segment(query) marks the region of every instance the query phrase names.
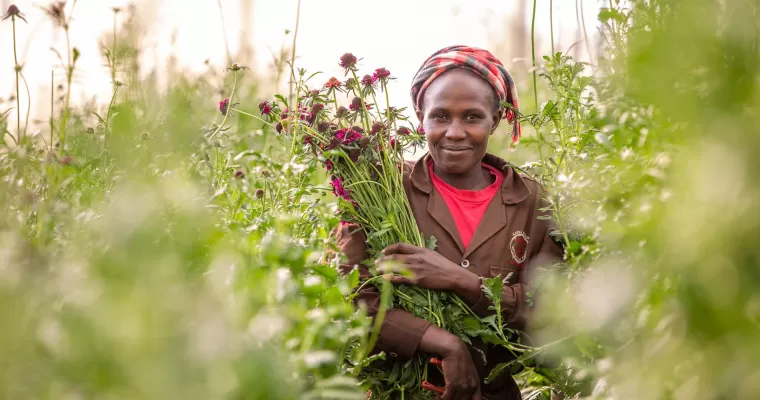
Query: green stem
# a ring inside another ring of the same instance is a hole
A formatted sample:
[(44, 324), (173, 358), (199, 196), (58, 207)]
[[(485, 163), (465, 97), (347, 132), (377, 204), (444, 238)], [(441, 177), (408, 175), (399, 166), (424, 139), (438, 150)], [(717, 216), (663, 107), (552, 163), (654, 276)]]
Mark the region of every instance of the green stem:
[[(538, 100), (537, 87), (537, 79), (535, 47), (535, 32), (536, 8), (537, 0), (534, 0), (533, 3), (531, 29), (531, 42), (532, 64), (532, 70), (533, 88), (535, 111), (537, 115), (540, 112)], [(538, 150), (542, 165), (543, 169), (545, 162), (543, 155), (543, 141), (542, 134), (540, 130), (540, 126), (534, 127), (536, 131)]]
[(20, 126), (20, 98), (19, 79), (20, 69), (17, 58), (16, 31), (15, 16), (12, 16), (11, 21), (12, 19), (13, 44), (13, 48), (14, 56), (16, 84), (17, 122), (17, 135), (19, 138), (18, 143), (23, 139), (23, 135)]
[(106, 118), (104, 137), (104, 149), (108, 146), (106, 146), (109, 136), (109, 130), (111, 119), (111, 112), (113, 105), (115, 99), (118, 91), (118, 86), (115, 86), (109, 105), (107, 109)]
[(29, 118), (31, 107), (31, 97), (29, 87), (24, 75), (23, 72), (20, 72), (20, 75), (25, 87), (26, 92), (27, 96), (27, 106), (25, 122), (24, 130), (23, 131), (25, 136), (27, 135), (27, 131), (29, 124)]
[(52, 153), (53, 147), (54, 125), (54, 70), (51, 70), (51, 90), (50, 105), (51, 109), (50, 118), (49, 125), (50, 123), (50, 150)]
[(291, 51), (290, 67), (291, 69), (290, 95), (289, 101), (293, 102), (293, 89), (292, 85), (295, 78), (294, 64), (296, 52), (296, 46), (299, 27), (300, 17), (301, 4), (301, 0), (298, 0), (297, 5), (296, 19), (296, 23), (294, 31), (293, 41)]
[(550, 26), (550, 30), (551, 46), (552, 56), (554, 56), (555, 50), (554, 38), (553, 21), (553, 0), (549, 1)]
[(228, 116), (230, 113), (237, 84), (237, 71), (233, 71), (233, 87), (229, 98), (229, 102), (228, 106), (227, 111), (223, 116), (222, 122), (218, 125), (216, 130), (209, 136), (209, 140), (214, 138), (218, 133), (224, 125), (226, 121)]

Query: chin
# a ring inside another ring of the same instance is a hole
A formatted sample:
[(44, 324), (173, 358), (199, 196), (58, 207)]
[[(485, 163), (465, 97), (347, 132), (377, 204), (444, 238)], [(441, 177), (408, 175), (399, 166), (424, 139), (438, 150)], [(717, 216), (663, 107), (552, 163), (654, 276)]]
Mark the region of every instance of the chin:
[(449, 174), (456, 175), (461, 175), (467, 173), (472, 167), (472, 160), (451, 159), (447, 157), (438, 157), (436, 160), (436, 164), (444, 171)]

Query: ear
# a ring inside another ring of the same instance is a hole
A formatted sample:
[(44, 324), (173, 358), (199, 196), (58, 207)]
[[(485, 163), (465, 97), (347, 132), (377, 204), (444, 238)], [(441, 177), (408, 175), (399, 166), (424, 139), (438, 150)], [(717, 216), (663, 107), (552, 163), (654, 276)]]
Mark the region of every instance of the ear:
[(504, 110), (502, 109), (493, 114), (493, 124), (491, 130), (490, 135), (492, 135), (498, 127), (501, 121), (504, 114)]

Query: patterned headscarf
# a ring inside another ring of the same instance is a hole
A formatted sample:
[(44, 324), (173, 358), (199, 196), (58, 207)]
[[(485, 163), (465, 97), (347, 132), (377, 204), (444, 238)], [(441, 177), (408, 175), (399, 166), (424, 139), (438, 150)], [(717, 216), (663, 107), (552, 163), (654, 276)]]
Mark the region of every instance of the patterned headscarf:
[(412, 81), (411, 96), (416, 111), (420, 111), (425, 91), (433, 81), (447, 71), (458, 68), (463, 68), (474, 72), (487, 81), (493, 88), (500, 102), (506, 102), (510, 104), (503, 116), (513, 127), (512, 136), (513, 142), (517, 142), (521, 134), (520, 125), (516, 117), (518, 110), (518, 97), (515, 83), (508, 71), (498, 59), (487, 50), (460, 45), (455, 45), (438, 50), (425, 60)]

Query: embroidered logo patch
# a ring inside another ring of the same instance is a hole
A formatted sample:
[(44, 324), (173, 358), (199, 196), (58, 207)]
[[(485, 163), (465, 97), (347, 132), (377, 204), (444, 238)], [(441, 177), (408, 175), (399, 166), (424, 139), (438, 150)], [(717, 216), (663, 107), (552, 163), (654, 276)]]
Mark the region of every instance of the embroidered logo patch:
[(527, 252), (528, 248), (529, 238), (523, 231), (519, 230), (513, 233), (510, 243), (510, 249), (512, 257), (513, 258), (512, 263), (515, 264), (520, 265), (524, 263), (527, 257)]

